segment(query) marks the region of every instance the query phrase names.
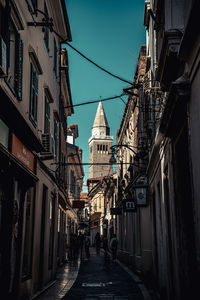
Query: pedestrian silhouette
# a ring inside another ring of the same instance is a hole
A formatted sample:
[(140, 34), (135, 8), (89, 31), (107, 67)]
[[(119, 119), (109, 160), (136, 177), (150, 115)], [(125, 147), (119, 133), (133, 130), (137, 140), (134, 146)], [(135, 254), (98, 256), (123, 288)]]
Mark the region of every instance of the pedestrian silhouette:
[(96, 252), (98, 256), (100, 253), (101, 238), (99, 232), (97, 232), (95, 238), (95, 242)]
[(89, 246), (90, 248), (90, 240), (89, 236), (86, 236), (85, 241), (85, 247), (86, 259), (89, 259), (90, 255)]
[(115, 260), (117, 256), (117, 251), (118, 241), (116, 237), (116, 234), (113, 234), (113, 236), (110, 241), (110, 248), (112, 252), (112, 259)]

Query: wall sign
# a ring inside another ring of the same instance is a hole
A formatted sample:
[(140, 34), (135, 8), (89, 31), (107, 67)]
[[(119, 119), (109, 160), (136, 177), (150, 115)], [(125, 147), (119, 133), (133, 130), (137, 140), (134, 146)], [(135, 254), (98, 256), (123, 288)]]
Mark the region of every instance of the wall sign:
[(34, 164), (35, 158), (32, 152), (26, 148), (20, 140), (13, 134), (12, 137), (12, 154), (19, 160), (30, 170), (33, 172), (34, 172)]

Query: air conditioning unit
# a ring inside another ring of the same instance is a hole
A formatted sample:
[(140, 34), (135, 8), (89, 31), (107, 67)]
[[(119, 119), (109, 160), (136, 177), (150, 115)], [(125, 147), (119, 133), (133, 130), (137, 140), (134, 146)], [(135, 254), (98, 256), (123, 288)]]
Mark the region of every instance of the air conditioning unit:
[(7, 73), (7, 48), (6, 44), (1, 36), (0, 37), (0, 74), (3, 75), (1, 74), (6, 75)]
[(41, 156), (43, 156), (43, 159), (53, 159), (55, 156), (55, 143), (54, 138), (51, 134), (47, 133), (43, 134), (42, 135), (42, 143), (44, 150), (45, 151), (41, 152)]

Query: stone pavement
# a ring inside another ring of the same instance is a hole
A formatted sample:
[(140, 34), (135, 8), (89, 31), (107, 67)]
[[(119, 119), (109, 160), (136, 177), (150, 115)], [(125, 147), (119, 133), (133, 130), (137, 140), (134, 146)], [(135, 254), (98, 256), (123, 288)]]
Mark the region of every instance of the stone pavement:
[(90, 248), (91, 255), (88, 261), (83, 257), (82, 261), (78, 260), (77, 262), (71, 262), (59, 269), (57, 276), (57, 281), (43, 293), (33, 299), (40, 300), (56, 300), (60, 299), (67, 300), (150, 300), (152, 299), (140, 279), (131, 271), (119, 262), (110, 262), (109, 268), (106, 268), (104, 262), (104, 255), (102, 250), (100, 255), (96, 255), (96, 252), (94, 248)]
[(62, 267), (58, 269), (57, 276), (57, 280), (54, 282), (50, 283), (50, 285), (48, 288), (38, 295), (36, 295), (31, 299), (38, 300), (55, 300), (62, 299), (70, 289), (75, 281), (77, 277), (80, 266), (80, 259), (76, 260), (78, 261), (73, 261), (66, 264)]
[(151, 298), (140, 279), (129, 270), (121, 264), (117, 262), (110, 262), (110, 267), (108, 270), (105, 266), (104, 261), (104, 255), (101, 250), (101, 255), (96, 255), (94, 247), (90, 249), (91, 255), (90, 260), (82, 260), (80, 268), (79, 273), (75, 282), (72, 287), (63, 299), (64, 300), (150, 300)]

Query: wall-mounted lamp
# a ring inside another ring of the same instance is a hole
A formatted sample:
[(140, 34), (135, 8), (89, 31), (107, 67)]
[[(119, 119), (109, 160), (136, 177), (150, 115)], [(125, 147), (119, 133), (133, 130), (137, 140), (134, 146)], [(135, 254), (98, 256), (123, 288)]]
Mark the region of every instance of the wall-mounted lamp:
[(120, 145), (114, 145), (110, 147), (111, 151), (112, 154), (110, 159), (109, 162), (111, 164), (115, 164), (116, 162), (115, 154), (117, 153), (117, 149), (120, 148), (124, 147), (128, 149), (134, 153), (135, 155), (136, 160), (137, 158), (137, 154), (130, 146), (122, 144), (118, 144)]

